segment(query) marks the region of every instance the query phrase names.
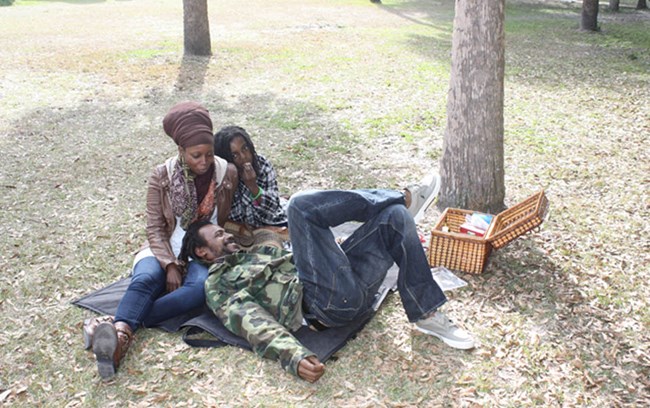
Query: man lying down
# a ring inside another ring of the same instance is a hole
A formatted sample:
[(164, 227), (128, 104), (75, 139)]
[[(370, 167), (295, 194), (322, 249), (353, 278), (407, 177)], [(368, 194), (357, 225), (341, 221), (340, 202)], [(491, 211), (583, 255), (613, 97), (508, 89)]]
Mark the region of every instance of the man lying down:
[[(247, 340), (258, 355), (279, 361), (284, 369), (309, 382), (315, 382), (324, 374), (325, 366), (291, 334), (305, 322), (314, 330), (343, 326), (371, 314), (374, 297), (393, 262), (399, 266), (398, 289), (407, 317), (418, 330), (437, 337), (450, 346), (459, 349), (474, 348), (474, 339), (438, 310), (446, 301), (446, 297), (433, 278), (412, 217), (408, 210), (403, 193), (389, 190), (328, 190), (303, 192), (292, 196), (287, 210), (292, 252), (284, 251), (279, 243), (253, 247), (249, 252), (242, 252), (231, 235), (218, 226), (207, 222), (196, 222), (189, 227), (184, 239), (182, 255), (211, 264), (206, 285), (207, 304), (228, 330)], [(339, 246), (330, 228), (349, 221), (356, 221), (364, 223)]]

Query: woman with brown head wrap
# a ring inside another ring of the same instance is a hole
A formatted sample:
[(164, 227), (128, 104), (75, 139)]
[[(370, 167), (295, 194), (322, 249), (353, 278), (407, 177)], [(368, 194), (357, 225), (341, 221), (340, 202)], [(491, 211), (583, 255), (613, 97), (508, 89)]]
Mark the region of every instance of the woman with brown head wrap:
[(223, 159), (214, 156), (212, 123), (208, 111), (197, 102), (182, 102), (171, 108), (163, 120), (163, 126), (166, 133), (178, 145), (178, 155), (155, 168), (149, 180), (147, 196), (147, 246), (136, 255), (131, 282), (118, 307), (114, 318), (109, 317), (88, 319), (84, 325), (84, 336), (87, 348), (92, 345), (96, 357), (100, 376), (105, 379), (111, 378), (130, 344), (134, 333), (140, 326), (151, 327), (163, 321), (203, 306), (205, 302), (204, 282), (208, 274), (207, 267), (194, 261), (186, 264), (177, 259), (186, 229), (193, 221), (206, 220), (223, 225), (228, 216), (238, 179), (236, 167)]

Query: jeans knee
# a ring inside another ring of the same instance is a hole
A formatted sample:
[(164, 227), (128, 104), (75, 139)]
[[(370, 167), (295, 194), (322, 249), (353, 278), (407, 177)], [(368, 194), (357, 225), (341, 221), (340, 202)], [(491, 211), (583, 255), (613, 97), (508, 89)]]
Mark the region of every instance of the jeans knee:
[(415, 224), (412, 216), (404, 205), (395, 204), (388, 207), (385, 210), (388, 218), (397, 222), (402, 225), (407, 226), (411, 224)]
[[(290, 199), (287, 208), (287, 216), (289, 221), (289, 225), (291, 225), (291, 220), (299, 220), (303, 218), (309, 209), (312, 205), (310, 204), (309, 191), (304, 191), (293, 195)], [(295, 221), (293, 225), (296, 225)]]
[(138, 274), (133, 276), (131, 280), (130, 287), (136, 288), (141, 291), (150, 292), (156, 292), (157, 290), (161, 290), (166, 283), (166, 281), (161, 277), (150, 274)]
[(209, 273), (207, 267), (193, 260), (188, 266), (184, 284), (188, 286), (198, 286), (203, 287), (207, 278)]
[(184, 290), (191, 296), (204, 296), (205, 286), (205, 281), (203, 280), (204, 281), (199, 281), (185, 282), (183, 285)]
[(305, 192), (300, 192), (291, 196), (287, 205), (287, 211), (288, 215), (292, 212), (299, 211), (302, 209), (305, 204), (306, 198)]

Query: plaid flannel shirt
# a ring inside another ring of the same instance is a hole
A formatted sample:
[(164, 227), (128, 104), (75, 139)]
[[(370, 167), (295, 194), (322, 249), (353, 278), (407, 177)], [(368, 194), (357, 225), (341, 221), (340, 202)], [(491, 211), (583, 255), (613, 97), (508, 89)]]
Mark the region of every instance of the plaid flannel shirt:
[(277, 176), (273, 167), (269, 161), (258, 153), (257, 157), (260, 169), (257, 179), (257, 184), (263, 191), (260, 197), (254, 201), (249, 190), (241, 180), (234, 197), (229, 218), (236, 222), (248, 224), (254, 227), (258, 227), (268, 225), (281, 225), (287, 223), (287, 217), (280, 201), (279, 190), (277, 184)]

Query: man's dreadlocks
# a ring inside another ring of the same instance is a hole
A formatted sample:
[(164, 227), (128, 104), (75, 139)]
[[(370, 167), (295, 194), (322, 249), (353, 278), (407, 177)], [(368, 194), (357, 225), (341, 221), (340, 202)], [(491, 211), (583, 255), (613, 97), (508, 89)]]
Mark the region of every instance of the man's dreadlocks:
[(209, 221), (204, 220), (202, 221), (195, 221), (189, 225), (183, 238), (181, 250), (179, 255), (179, 259), (185, 262), (189, 262), (189, 258), (197, 259), (195, 251), (197, 247), (202, 247), (207, 245), (207, 243), (203, 237), (199, 233), (200, 229), (206, 225), (213, 224)]

